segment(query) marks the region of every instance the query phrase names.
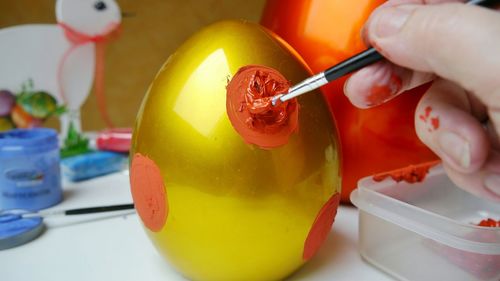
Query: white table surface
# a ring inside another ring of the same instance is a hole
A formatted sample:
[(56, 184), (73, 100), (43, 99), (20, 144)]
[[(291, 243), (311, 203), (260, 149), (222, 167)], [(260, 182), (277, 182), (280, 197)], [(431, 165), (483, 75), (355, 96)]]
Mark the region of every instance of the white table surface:
[[(39, 237), (30, 243), (11, 249), (0, 251), (0, 281), (62, 280), (66, 281), (91, 280), (160, 280), (186, 280), (173, 270), (159, 255), (143, 231), (138, 217), (134, 212), (129, 211), (121, 214), (82, 215), (77, 217), (54, 217), (45, 219), (46, 231)], [(357, 250), (358, 238), (358, 212), (356, 208), (348, 206), (340, 206), (334, 226), (326, 242), (316, 256), (288, 280), (362, 280), (379, 281), (393, 279), (370, 265), (361, 258)], [(132, 203), (129, 189), (128, 174), (118, 173), (79, 183), (64, 183), (64, 201), (51, 209), (63, 209), (113, 204)]]

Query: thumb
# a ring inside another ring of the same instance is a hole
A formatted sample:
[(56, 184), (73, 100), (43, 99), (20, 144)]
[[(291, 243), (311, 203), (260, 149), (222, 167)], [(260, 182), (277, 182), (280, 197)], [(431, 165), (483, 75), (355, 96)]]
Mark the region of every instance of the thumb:
[(474, 92), (482, 102), (488, 105), (496, 104), (500, 98), (500, 80), (498, 76), (500, 69), (500, 56), (498, 52), (500, 44), (500, 13), (480, 7), (456, 3), (447, 3), (434, 5), (400, 5), (380, 8), (373, 13), (366, 25), (366, 34), (369, 43), (395, 64), (419, 71), (433, 73), (443, 78), (453, 81), (467, 90)]

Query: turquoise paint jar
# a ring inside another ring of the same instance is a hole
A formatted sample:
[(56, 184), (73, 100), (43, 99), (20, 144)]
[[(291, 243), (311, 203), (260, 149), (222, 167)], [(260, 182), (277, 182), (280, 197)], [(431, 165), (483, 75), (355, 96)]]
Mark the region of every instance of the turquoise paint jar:
[(46, 128), (35, 128), (31, 129), (16, 129), (0, 133), (0, 209), (17, 209), (40, 210), (59, 203), (62, 199), (62, 194), (60, 170), (60, 159), (57, 133), (55, 130)]

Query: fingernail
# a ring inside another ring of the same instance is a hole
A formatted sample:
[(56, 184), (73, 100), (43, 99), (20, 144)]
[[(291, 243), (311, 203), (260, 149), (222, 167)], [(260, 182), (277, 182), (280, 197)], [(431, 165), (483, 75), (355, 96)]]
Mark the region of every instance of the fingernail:
[(381, 84), (377, 85), (373, 85), (368, 94), (365, 101), (366, 107), (371, 107), (379, 105), (393, 98), (401, 89), (402, 85), (402, 81), (400, 77), (393, 73), (389, 77), (384, 79)]
[(374, 27), (373, 25), (374, 31), (376, 36), (381, 37), (387, 37), (392, 36), (398, 33), (401, 29), (409, 17), (413, 10), (414, 9), (407, 6), (400, 6), (398, 7), (394, 7), (381, 9), (375, 16), (376, 17), (373, 21)]
[(490, 191), (500, 196), (500, 175), (495, 174), (491, 174), (484, 177), (484, 186)]
[(370, 46), (370, 45), (368, 37), (367, 29), (366, 25), (364, 25), (361, 30), (360, 32), (360, 36), (362, 40), (365, 45), (366, 46)]
[(441, 131), (437, 137), (438, 139), (438, 143), (442, 152), (449, 158), (457, 164), (463, 168), (467, 168), (471, 165), (470, 145), (465, 139), (458, 135), (452, 132), (448, 131)]

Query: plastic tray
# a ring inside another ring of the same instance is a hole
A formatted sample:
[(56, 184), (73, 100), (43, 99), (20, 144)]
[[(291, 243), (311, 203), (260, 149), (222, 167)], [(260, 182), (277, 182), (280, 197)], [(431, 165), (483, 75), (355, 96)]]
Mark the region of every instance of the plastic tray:
[(396, 182), (389, 177), (378, 183), (370, 177), (360, 180), (357, 190), (352, 193), (351, 200), (360, 209), (359, 226), (360, 253), (370, 263), (401, 280), (500, 280), (500, 228), (484, 227), (475, 226), (482, 220), (489, 218), (500, 220), (500, 204), (483, 200), (472, 195), (455, 186), (449, 179), (440, 165), (432, 168), (423, 182), (414, 183)]

